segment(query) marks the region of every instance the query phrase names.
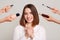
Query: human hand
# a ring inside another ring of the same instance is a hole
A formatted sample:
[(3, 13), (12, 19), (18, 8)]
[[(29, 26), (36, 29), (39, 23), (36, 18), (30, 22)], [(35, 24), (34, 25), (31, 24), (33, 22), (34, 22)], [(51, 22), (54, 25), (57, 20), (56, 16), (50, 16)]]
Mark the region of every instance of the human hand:
[(49, 15), (44, 14), (43, 16), (47, 21), (54, 22), (58, 24), (60, 24), (60, 20), (58, 20)]
[(54, 18), (51, 16), (46, 14), (42, 15), (44, 14), (40, 14), (48, 21), (53, 21)]
[(10, 15), (4, 18), (4, 22), (10, 22), (16, 19), (16, 15)]
[(25, 28), (26, 36), (32, 38), (33, 38), (34, 34), (34, 32), (33, 28), (27, 28), (29, 27)]
[(60, 12), (57, 8), (53, 8), (53, 10), (51, 10), (53, 13), (60, 14)]
[(6, 6), (1, 9), (0, 10), (0, 14), (5, 13), (9, 11), (13, 5), (8, 5)]

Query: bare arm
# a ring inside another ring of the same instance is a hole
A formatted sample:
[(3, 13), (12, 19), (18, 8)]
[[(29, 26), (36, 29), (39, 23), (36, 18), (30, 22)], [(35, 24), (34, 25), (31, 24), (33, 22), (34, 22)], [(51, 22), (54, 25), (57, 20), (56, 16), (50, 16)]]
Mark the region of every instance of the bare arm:
[(16, 15), (10, 15), (6, 17), (5, 17), (1, 19), (0, 18), (0, 23), (6, 22), (10, 22), (16, 18)]
[(5, 13), (9, 11), (13, 5), (8, 5), (6, 6), (1, 9), (0, 10), (0, 14)]
[(58, 24), (60, 24), (60, 20), (58, 20), (54, 18), (53, 17), (52, 21)]
[[(47, 21), (54, 22), (58, 24), (60, 24), (60, 20), (58, 20), (49, 15), (44, 14), (45, 16), (43, 16)], [(46, 16), (47, 16), (50, 16), (48, 18)]]
[(3, 19), (0, 19), (0, 23), (6, 22), (5, 21), (4, 17)]
[(53, 8), (53, 10), (51, 10), (53, 13), (58, 14), (60, 15), (60, 10), (56, 9), (58, 8)]

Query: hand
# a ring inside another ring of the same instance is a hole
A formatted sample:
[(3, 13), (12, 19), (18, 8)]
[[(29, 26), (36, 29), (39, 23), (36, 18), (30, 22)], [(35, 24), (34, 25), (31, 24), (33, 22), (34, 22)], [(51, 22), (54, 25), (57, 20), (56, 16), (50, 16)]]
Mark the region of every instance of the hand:
[(57, 8), (53, 8), (52, 12), (55, 13), (60, 14), (60, 12)]
[(10, 5), (8, 5), (6, 6), (1, 9), (0, 8), (0, 13), (5, 13), (9, 11), (10, 10), (12, 6)]
[(60, 24), (60, 20), (58, 20), (49, 15), (48, 14), (49, 18), (45, 17), (44, 18), (48, 21), (54, 22), (58, 24)]
[(53, 21), (54, 18), (52, 16), (48, 15), (49, 17), (50, 18), (44, 17), (44, 18), (49, 21)]
[(16, 20), (16, 15), (10, 15), (4, 18), (5, 23), (6, 22), (10, 22), (14, 20), (15, 18)]
[(33, 38), (34, 32), (33, 28), (25, 28), (26, 35), (31, 38)]

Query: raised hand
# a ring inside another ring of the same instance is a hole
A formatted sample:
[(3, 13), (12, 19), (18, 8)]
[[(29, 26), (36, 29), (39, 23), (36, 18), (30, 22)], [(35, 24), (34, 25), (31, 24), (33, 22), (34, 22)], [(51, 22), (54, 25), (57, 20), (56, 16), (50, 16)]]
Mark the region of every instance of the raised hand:
[(0, 10), (0, 14), (5, 13), (9, 11), (13, 5), (8, 5), (6, 6), (1, 9)]

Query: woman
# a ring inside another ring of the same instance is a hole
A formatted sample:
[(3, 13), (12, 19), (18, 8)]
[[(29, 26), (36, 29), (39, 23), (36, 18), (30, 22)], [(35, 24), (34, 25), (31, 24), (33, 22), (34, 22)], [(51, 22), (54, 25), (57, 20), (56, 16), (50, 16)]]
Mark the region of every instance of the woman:
[(24, 7), (22, 16), (20, 21), (20, 25), (18, 25), (15, 29), (14, 36), (13, 40), (46, 40), (45, 35), (45, 31), (43, 27), (41, 26), (39, 26), (39, 18), (37, 10), (34, 5), (30, 4), (28, 4)]

